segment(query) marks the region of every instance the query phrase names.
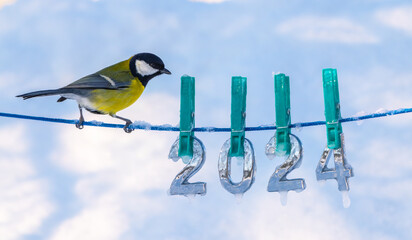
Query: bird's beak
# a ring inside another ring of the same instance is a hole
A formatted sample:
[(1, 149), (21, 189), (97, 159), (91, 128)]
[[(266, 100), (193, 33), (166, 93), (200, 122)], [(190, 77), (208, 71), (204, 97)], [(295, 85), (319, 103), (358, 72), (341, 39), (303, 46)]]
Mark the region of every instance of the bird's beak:
[(169, 75), (172, 73), (167, 69), (165, 68), (159, 71), (163, 74), (167, 74)]

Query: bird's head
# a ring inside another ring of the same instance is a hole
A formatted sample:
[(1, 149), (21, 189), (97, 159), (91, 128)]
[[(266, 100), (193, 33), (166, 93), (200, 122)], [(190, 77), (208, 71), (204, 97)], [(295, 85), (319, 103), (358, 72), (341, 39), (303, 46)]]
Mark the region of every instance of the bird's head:
[(133, 56), (130, 60), (129, 66), (131, 72), (133, 76), (137, 77), (141, 81), (144, 86), (146, 86), (147, 82), (154, 77), (163, 74), (172, 74), (169, 70), (165, 68), (163, 61), (157, 56), (153, 54), (149, 53), (140, 53)]

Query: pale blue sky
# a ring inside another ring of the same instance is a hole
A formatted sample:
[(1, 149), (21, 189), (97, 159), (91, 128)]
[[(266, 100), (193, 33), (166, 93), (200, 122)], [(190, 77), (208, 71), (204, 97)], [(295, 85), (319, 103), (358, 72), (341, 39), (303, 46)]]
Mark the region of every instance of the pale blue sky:
[[(283, 72), (291, 77), (292, 122), (324, 120), (321, 69), (332, 67), (338, 70), (342, 113), (344, 117), (386, 109), (412, 107), (412, 69), (412, 5), (407, 1), (366, 0), (360, 1), (235, 1), (172, 1), (0, 0), (0, 111), (41, 116), (74, 119), (78, 117), (77, 105), (70, 101), (56, 103), (57, 97), (46, 97), (24, 101), (14, 96), (28, 91), (61, 87), (81, 77), (140, 52), (152, 52), (160, 56), (173, 74), (156, 78), (150, 83), (139, 101), (118, 115), (155, 124), (178, 124), (179, 118), (180, 75), (187, 74), (196, 77), (196, 126), (228, 127), (230, 122), (230, 76), (239, 75), (248, 77), (247, 126), (275, 123), (273, 82), (272, 73)], [(265, 191), (269, 177), (281, 160), (269, 161), (264, 154), (264, 146), (274, 133), (270, 131), (246, 133), (255, 148), (257, 170), (255, 183), (240, 201), (224, 190), (218, 180), (217, 157), (229, 133), (196, 133), (206, 146), (207, 157), (203, 168), (190, 181), (207, 181), (208, 195), (191, 199), (166, 195), (171, 181), (184, 165), (167, 160), (168, 152), (178, 133), (136, 131), (127, 136), (121, 129), (106, 129), (87, 127), (79, 132), (74, 126), (1, 118), (0, 126), (0, 239), (100, 239), (366, 239), (412, 239), (411, 220), (412, 178), (410, 116), (403, 115), (357, 123), (343, 123), (347, 159), (354, 169), (355, 177), (350, 179), (352, 205), (347, 209), (343, 208), (336, 181), (329, 181), (323, 185), (316, 181), (315, 169), (326, 143), (325, 126), (291, 130), (302, 140), (304, 151), (302, 166), (290, 174), (289, 178), (305, 178), (308, 188), (300, 193), (289, 193), (287, 206), (281, 206), (278, 194)], [(86, 113), (85, 119), (119, 123), (109, 117)]]

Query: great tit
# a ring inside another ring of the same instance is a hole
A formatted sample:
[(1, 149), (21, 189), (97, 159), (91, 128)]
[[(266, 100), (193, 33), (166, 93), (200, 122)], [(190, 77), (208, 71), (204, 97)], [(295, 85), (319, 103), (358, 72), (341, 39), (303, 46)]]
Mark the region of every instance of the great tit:
[(171, 74), (171, 72), (165, 68), (163, 61), (156, 55), (149, 53), (139, 53), (126, 60), (103, 69), (93, 74), (84, 77), (64, 87), (58, 89), (37, 91), (16, 96), (21, 97), (25, 100), (33, 97), (55, 95), (61, 96), (56, 102), (61, 102), (67, 99), (72, 99), (77, 101), (80, 112), (80, 117), (76, 127), (82, 130), (84, 119), (82, 109), (84, 108), (89, 111), (96, 114), (107, 114), (115, 118), (121, 119), (126, 122), (124, 128), (125, 132), (129, 133), (133, 130), (128, 127), (132, 124), (131, 120), (116, 115), (117, 112), (128, 107), (138, 99), (144, 90), (150, 79), (162, 74)]

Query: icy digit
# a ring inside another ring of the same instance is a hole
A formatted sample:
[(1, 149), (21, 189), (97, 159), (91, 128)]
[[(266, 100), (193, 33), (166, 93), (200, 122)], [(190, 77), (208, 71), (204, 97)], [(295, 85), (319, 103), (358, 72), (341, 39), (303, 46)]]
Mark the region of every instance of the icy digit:
[(244, 141), (243, 171), (243, 176), (242, 181), (238, 183), (234, 183), (231, 178), (231, 163), (232, 157), (229, 156), (230, 142), (229, 138), (223, 145), (220, 152), (218, 162), (218, 168), (221, 185), (229, 192), (238, 196), (246, 192), (250, 188), (254, 181), (254, 176), (256, 167), (255, 166), (254, 152), (252, 144), (249, 140), (245, 138)]
[[(341, 113), (337, 73), (336, 69), (323, 69), (323, 86), (324, 94), (325, 114), (326, 122), (327, 144), (317, 167), (316, 172), (317, 180), (323, 180), (334, 179), (337, 181), (339, 190), (344, 193), (350, 190), (349, 189), (348, 178), (353, 177), (352, 167), (346, 163), (344, 152), (344, 143), (343, 132), (341, 122)], [(334, 157), (334, 168), (329, 168), (327, 167), (331, 152), (332, 150)], [(347, 194), (343, 194), (344, 205), (348, 206), (350, 202)]]
[[(270, 192), (280, 192), (281, 196), (282, 205), (285, 205), (287, 200), (287, 192), (292, 190), (298, 192), (302, 191), (306, 188), (305, 179), (290, 179), (290, 180), (286, 178), (289, 173), (300, 166), (302, 161), (302, 146), (300, 140), (294, 135), (290, 133), (291, 149), (290, 153), (285, 161), (281, 165), (277, 166), (275, 171), (272, 175), (269, 181), (267, 189)], [(270, 140), (266, 146), (266, 154), (270, 160), (272, 158), (275, 156), (272, 149), (276, 144), (276, 135), (270, 139)]]
[[(188, 163), (181, 172), (177, 174), (175, 178), (171, 184), (169, 191), (170, 195), (182, 195), (187, 196), (202, 195), (206, 195), (206, 183), (202, 182), (190, 183), (188, 181), (192, 176), (198, 172), (203, 165), (205, 160), (205, 152), (203, 143), (198, 139), (194, 136), (193, 143), (193, 156)], [(181, 157), (178, 156), (179, 146), (179, 139), (177, 139), (172, 146), (169, 155), (169, 159), (176, 161)]]
[(286, 157), (284, 162), (281, 165), (277, 166), (269, 181), (267, 189), (270, 192), (279, 192), (282, 205), (286, 205), (287, 201), (287, 192), (293, 190), (299, 192), (304, 190), (306, 186), (304, 179), (292, 179), (290, 180), (286, 178), (289, 173), (300, 166), (302, 157), (302, 148), (300, 140), (296, 136), (291, 134), (290, 128), (291, 120), (290, 93), (290, 82), (289, 77), (284, 74), (278, 74), (274, 76), (275, 86), (276, 125), (277, 129), (275, 134), (266, 145), (265, 152), (267, 156), (271, 161), (275, 157)]
[[(346, 161), (344, 153), (344, 143), (343, 134), (341, 134), (341, 147), (336, 149), (330, 149), (326, 147), (318, 164), (316, 171), (316, 176), (318, 181), (323, 180), (335, 179), (337, 182), (339, 191), (349, 191), (349, 187), (348, 178), (353, 177), (353, 172), (352, 168)], [(333, 151), (334, 161), (334, 168), (328, 168), (327, 166), (331, 155), (331, 151)]]
[[(238, 196), (247, 191), (252, 185), (254, 180), (255, 166), (254, 153), (252, 144), (245, 136), (246, 101), (247, 87), (247, 78), (238, 76), (236, 77), (232, 77), (231, 96), (231, 137), (223, 145), (219, 155), (218, 166), (220, 181), (223, 187), (229, 192)], [(231, 165), (232, 157), (236, 157), (243, 160), (243, 176), (241, 181), (237, 183), (234, 183), (231, 178)]]

